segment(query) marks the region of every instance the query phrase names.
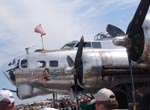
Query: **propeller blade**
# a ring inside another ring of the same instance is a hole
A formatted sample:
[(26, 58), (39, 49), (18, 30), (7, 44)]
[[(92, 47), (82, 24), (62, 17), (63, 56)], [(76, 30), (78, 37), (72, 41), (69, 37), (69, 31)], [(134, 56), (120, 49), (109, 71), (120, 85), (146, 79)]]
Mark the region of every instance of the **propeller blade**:
[(109, 24), (108, 24), (106, 28), (106, 31), (113, 37), (120, 36), (124, 36), (125, 34), (121, 29), (113, 25)]
[(77, 83), (77, 79), (81, 85), (82, 84), (83, 76), (83, 69), (82, 56), (83, 49), (84, 43), (84, 37), (82, 36), (80, 41), (79, 44), (77, 52), (75, 59), (75, 63), (74, 67), (76, 71), (75, 79), (75, 83)]
[(137, 9), (135, 14), (128, 27), (126, 33), (130, 39), (136, 32), (137, 34), (137, 30), (138, 32), (140, 28), (141, 28), (145, 18), (146, 14), (147, 14), (150, 3), (150, 0), (141, 0), (141, 1)]
[(68, 63), (69, 67), (74, 67), (73, 71), (72, 71), (74, 74), (74, 86), (73, 84), (72, 88), (75, 92), (77, 95), (77, 91), (82, 91), (84, 89), (83, 84), (83, 67), (82, 58), (82, 54), (84, 43), (84, 37), (82, 36), (78, 46), (77, 52), (75, 58), (75, 63), (72, 58), (68, 55), (66, 59)]
[[(126, 33), (127, 37), (130, 39), (131, 47), (130, 45), (127, 49), (128, 56), (129, 66), (129, 70), (131, 77), (132, 90), (133, 106), (134, 110), (136, 110), (136, 106), (135, 93), (134, 80), (132, 68), (132, 64), (131, 60), (133, 60), (136, 58), (132, 57), (138, 55), (135, 53), (139, 53), (140, 51), (139, 52), (137, 51), (138, 52), (135, 51), (138, 46), (137, 44), (141, 44), (140, 45), (144, 42), (142, 42), (143, 32), (140, 30), (142, 30), (142, 26), (144, 21), (149, 8), (150, 2), (150, 0), (141, 0), (141, 1), (137, 9), (133, 18), (128, 26)], [(136, 42), (138, 41), (135, 39), (137, 39), (141, 42)]]
[(80, 41), (79, 44), (77, 52), (75, 59), (75, 68), (79, 68), (78, 67), (82, 61), (82, 54), (84, 43), (84, 37), (82, 36)]
[(138, 60), (142, 54), (144, 47), (144, 35), (142, 27), (144, 21), (149, 8), (150, 2), (150, 0), (141, 0), (141, 1), (137, 9), (133, 18), (128, 26), (126, 33), (127, 37), (129, 41), (128, 42), (130, 43), (128, 49), (127, 47), (128, 54), (132, 60), (133, 61), (138, 61)]

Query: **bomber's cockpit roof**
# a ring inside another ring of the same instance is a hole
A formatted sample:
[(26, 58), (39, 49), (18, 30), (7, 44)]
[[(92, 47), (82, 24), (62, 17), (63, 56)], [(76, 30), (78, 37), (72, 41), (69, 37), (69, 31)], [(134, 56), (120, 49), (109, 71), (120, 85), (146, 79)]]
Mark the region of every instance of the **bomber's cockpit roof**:
[(64, 45), (61, 49), (70, 49), (75, 47), (75, 45), (80, 41), (75, 40), (70, 42), (69, 42)]
[[(84, 43), (84, 47), (91, 48), (101, 48), (101, 43), (98, 41), (87, 41), (85, 42)], [(68, 43), (67, 43), (60, 49), (70, 49), (78, 47), (79, 43), (79, 41), (73, 41)]]
[[(95, 36), (94, 35), (94, 40), (90, 41), (85, 41), (84, 44), (84, 48), (89, 48), (98, 49), (103, 48), (104, 49), (121, 48), (119, 46), (115, 46), (112, 42), (112, 39), (115, 38), (111, 36), (107, 33), (101, 33), (103, 32), (99, 33)], [(64, 45), (61, 49), (72, 49), (78, 47), (79, 43), (79, 41), (75, 40), (70, 42), (69, 42)]]

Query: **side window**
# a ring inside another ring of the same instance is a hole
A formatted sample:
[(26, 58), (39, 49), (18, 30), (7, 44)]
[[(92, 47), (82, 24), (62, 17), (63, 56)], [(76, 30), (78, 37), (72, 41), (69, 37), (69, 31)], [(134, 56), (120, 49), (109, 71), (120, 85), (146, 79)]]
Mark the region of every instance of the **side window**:
[(101, 43), (99, 42), (92, 42), (92, 47), (95, 48), (101, 48)]
[(49, 66), (52, 67), (58, 67), (58, 61), (57, 60), (53, 60), (49, 62)]
[(27, 59), (23, 59), (22, 61), (21, 59), (21, 67), (23, 68), (27, 68), (28, 66), (28, 64)]
[(44, 61), (38, 61), (37, 63), (37, 67), (40, 68), (46, 67), (46, 62)]

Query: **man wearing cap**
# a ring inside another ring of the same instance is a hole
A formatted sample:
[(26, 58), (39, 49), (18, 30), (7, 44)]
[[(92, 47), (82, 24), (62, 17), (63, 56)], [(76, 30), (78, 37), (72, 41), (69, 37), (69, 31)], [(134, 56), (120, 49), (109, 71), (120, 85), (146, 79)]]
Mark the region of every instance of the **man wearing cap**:
[(117, 108), (118, 107), (118, 103), (116, 99), (115, 94), (110, 90), (106, 88), (102, 88), (104, 89), (101, 89), (96, 93), (94, 101), (92, 99), (92, 103), (90, 104), (95, 103), (96, 103), (95, 106), (96, 110), (112, 110)]
[(14, 110), (14, 98), (12, 92), (8, 90), (0, 90), (0, 110)]

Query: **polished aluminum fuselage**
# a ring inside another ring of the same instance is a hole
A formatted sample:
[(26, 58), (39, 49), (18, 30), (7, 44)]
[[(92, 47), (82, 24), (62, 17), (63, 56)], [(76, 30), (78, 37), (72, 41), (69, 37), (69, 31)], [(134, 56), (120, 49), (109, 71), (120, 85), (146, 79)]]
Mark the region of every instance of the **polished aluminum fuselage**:
[[(25, 55), (16, 59), (17, 61), (12, 65), (17, 65), (17, 67), (14, 72), (15, 80), (12, 80), (10, 76), (6, 71), (5, 74), (17, 88), (18, 92), (18, 96), (23, 99), (26, 98), (32, 97), (41, 94), (47, 94), (56, 92), (57, 93), (69, 94), (71, 90), (71, 88), (74, 84), (74, 76), (73, 67), (69, 67), (67, 60), (67, 56), (69, 56), (74, 60), (76, 55), (77, 49), (78, 48), (74, 48), (70, 49), (64, 49), (48, 51), (46, 50), (32, 53), (28, 54)], [(128, 66), (128, 62), (127, 53), (125, 48), (113, 48), (111, 47), (107, 49), (100, 48), (98, 49), (88, 48), (84, 48), (83, 51), (82, 59), (83, 65), (83, 75), (84, 91), (81, 92), (88, 93), (95, 93), (99, 88), (106, 87), (114, 87), (122, 83), (127, 83), (131, 81), (129, 80), (128, 79), (129, 75)], [(135, 64), (133, 66), (135, 74), (139, 74), (147, 65), (143, 65)], [(50, 70), (49, 71), (46, 77), (49, 79), (45, 81), (43, 72), (46, 69)], [(120, 76), (120, 75), (124, 76), (120, 78), (115, 76)], [(54, 62), (53, 66), (52, 64), (51, 66), (50, 62)]]

